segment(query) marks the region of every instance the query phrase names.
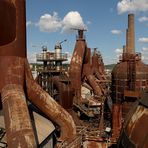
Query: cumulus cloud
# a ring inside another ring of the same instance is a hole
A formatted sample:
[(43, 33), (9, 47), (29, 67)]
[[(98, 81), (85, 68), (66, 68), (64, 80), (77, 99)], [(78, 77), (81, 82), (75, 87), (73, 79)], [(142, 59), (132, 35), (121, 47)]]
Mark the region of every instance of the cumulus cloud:
[(60, 18), (59, 17), (57, 12), (54, 12), (53, 15), (47, 14), (45, 14), (41, 16), (39, 22), (35, 25), (39, 27), (40, 31), (45, 32), (55, 32), (61, 28), (62, 27), (62, 23)]
[(148, 38), (144, 37), (141, 38), (140, 37), (138, 41), (142, 43), (148, 43)]
[(139, 22), (144, 22), (148, 21), (148, 17), (142, 16), (144, 17), (140, 17), (139, 20), (138, 18)]
[[(63, 19), (62, 19), (59, 17), (57, 12), (54, 12), (53, 15), (49, 14), (46, 14), (42, 15), (37, 23), (33, 23), (35, 24), (35, 26), (39, 27), (40, 31), (45, 32), (55, 32), (59, 30), (63, 31), (62, 32), (66, 31), (70, 31), (72, 29), (70, 28), (82, 29), (86, 29), (86, 25), (84, 24), (83, 19), (79, 13), (80, 12), (75, 11), (71, 11), (67, 13)], [(29, 25), (34, 24), (30, 21), (26, 24)], [(88, 24), (92, 23), (88, 21), (87, 24)]]
[(122, 31), (114, 29), (110, 31), (111, 33), (115, 35), (119, 35), (122, 34)]
[(86, 29), (86, 27), (80, 14), (78, 14), (80, 13), (76, 11), (72, 11), (70, 12), (64, 17), (63, 22), (63, 26), (62, 31), (69, 31), (73, 28), (80, 29)]
[(120, 0), (122, 1), (118, 2), (117, 6), (117, 10), (119, 14), (121, 14), (127, 12), (132, 12), (141, 11), (145, 12), (143, 11), (148, 11), (148, 0)]

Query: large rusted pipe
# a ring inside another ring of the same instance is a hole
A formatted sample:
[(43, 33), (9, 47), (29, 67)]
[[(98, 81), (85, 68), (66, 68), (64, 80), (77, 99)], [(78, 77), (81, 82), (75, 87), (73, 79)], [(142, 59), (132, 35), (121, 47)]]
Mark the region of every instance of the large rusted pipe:
[(86, 77), (88, 83), (89, 83), (93, 90), (94, 94), (101, 97), (102, 96), (102, 92), (100, 86), (97, 84), (95, 76), (93, 74), (91, 67), (91, 63), (90, 59), (91, 57), (91, 53), (90, 48), (86, 48), (85, 55), (83, 61), (86, 63), (83, 63), (83, 77)]
[(128, 28), (126, 32), (126, 45), (127, 53), (131, 54), (135, 54), (135, 39), (134, 24), (134, 14), (129, 14), (128, 17)]
[(76, 128), (73, 120), (70, 114), (62, 108), (59, 104), (54, 101), (52, 97), (50, 97), (48, 93), (47, 93), (35, 82), (33, 78), (27, 61), (26, 62), (26, 81), (27, 91), (28, 97), (32, 103), (36, 105), (43, 113), (47, 115), (47, 117), (58, 124), (61, 128), (61, 134), (60, 139), (63, 140), (74, 137), (76, 133)]
[(7, 84), (2, 90), (2, 100), (4, 108), (5, 125), (6, 129), (7, 137), (7, 141), (8, 147), (13, 148), (32, 148), (36, 147), (35, 142), (34, 136), (28, 110), (26, 103), (24, 91), (22, 85), (12, 84)]
[(0, 67), (1, 71), (0, 78), (0, 92), (1, 94), (4, 112), (4, 116), (6, 127), (7, 139), (8, 147), (22, 147), (31, 148), (36, 147), (36, 144), (32, 127), (27, 107), (25, 100), (24, 89), (23, 91), (24, 81), (24, 59), (26, 56), (26, 37), (25, 32), (26, 34), (25, 27), (26, 26), (25, 19), (25, 0), (0, 0), (0, 21), (1, 19), (0, 27), (2, 34), (0, 38)]
[[(26, 84), (28, 93), (27, 97), (38, 107), (50, 118), (61, 126), (62, 135), (61, 133), (61, 139), (69, 138), (74, 136), (76, 132), (75, 125), (71, 116), (59, 105), (44, 91), (40, 87), (33, 79), (28, 63), (26, 61), (26, 37), (25, 6), (25, 0), (0, 0), (0, 21), (1, 19), (0, 27), (2, 28), (2, 32), (3, 36), (1, 36), (0, 41), (0, 67), (1, 71), (0, 76), (0, 91), (2, 98), (4, 112), (5, 116), (4, 115), (5, 120), (7, 137), (8, 147), (12, 148), (16, 147), (33, 148), (37, 147), (35, 142), (34, 133), (31, 126), (31, 122), (25, 100), (24, 90)], [(15, 123), (17, 126), (16, 128)]]

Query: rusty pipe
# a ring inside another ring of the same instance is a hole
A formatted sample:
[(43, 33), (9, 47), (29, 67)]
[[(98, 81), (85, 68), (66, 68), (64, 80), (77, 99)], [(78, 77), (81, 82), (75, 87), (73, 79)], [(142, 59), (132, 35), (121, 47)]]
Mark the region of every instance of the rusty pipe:
[(28, 97), (30, 101), (34, 104), (50, 119), (58, 124), (61, 128), (61, 134), (60, 139), (63, 140), (67, 139), (68, 138), (72, 138), (74, 137), (76, 133), (76, 129), (75, 124), (70, 114), (65, 110), (55, 101), (54, 101), (52, 97), (41, 88), (34, 80), (31, 73), (28, 62), (27, 63), (27, 59), (26, 62), (25, 66), (26, 72), (26, 84)]
[[(2, 98), (1, 97), (4, 111), (4, 118), (5, 120), (7, 137), (8, 147), (19, 147), (19, 145), (24, 146), (27, 148), (34, 147), (36, 146), (36, 144), (33, 130), (31, 125), (31, 121), (29, 115), (27, 106), (25, 101), (25, 97), (23, 88), (24, 84), (24, 58), (12, 56), (1, 56), (0, 61), (1, 74), (0, 79), (0, 90)], [(6, 68), (5, 64), (6, 65), (8, 66)]]
[(3, 87), (1, 95), (2, 95), (2, 101), (4, 108), (4, 112), (5, 124), (7, 136), (7, 143), (9, 148), (32, 148), (36, 147), (34, 135), (32, 128), (32, 124), (31, 124), (28, 110), (26, 102), (25, 97), (24, 91), (22, 85), (13, 84), (9, 84), (4, 87)]
[(86, 75), (86, 77), (89, 83), (93, 89), (95, 95), (102, 97), (101, 96), (103, 95), (100, 87), (97, 83), (94, 76), (92, 75)]
[[(28, 148), (31, 147), (36, 147), (36, 144), (32, 127), (26, 103), (24, 102), (25, 97), (23, 89), (24, 85), (24, 59), (26, 56), (26, 37), (25, 8), (25, 0), (0, 0), (0, 21), (1, 19), (0, 27), (1, 31), (0, 46), (0, 67), (1, 71), (0, 78), (0, 89), (1, 97), (3, 105), (6, 128), (8, 147), (19, 147), (19, 146)], [(17, 124), (17, 127), (14, 125)]]
[(101, 97), (102, 96), (102, 92), (100, 87), (96, 81), (96, 79), (94, 75), (93, 75), (91, 71), (90, 64), (88, 63), (89, 64), (84, 64), (83, 67), (83, 74), (86, 78), (91, 87), (92, 87), (94, 94)]
[(122, 125), (122, 108), (121, 104), (113, 104), (112, 111), (112, 132), (113, 130), (112, 134), (112, 138), (116, 141), (119, 137), (120, 132)]

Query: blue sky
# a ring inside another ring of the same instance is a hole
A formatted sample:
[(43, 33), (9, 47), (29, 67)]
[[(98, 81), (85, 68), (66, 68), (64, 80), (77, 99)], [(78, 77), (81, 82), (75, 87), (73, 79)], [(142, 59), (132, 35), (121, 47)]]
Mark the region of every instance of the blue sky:
[(54, 50), (55, 43), (62, 40), (67, 39), (67, 42), (62, 44), (63, 52), (69, 52), (69, 54), (72, 54), (74, 48), (77, 31), (71, 31), (70, 28), (82, 28), (86, 26), (87, 30), (85, 34), (88, 47), (93, 48), (97, 47), (102, 54), (105, 64), (117, 63), (118, 59), (118, 56), (121, 52), (121, 50), (126, 41), (125, 36), (127, 25), (127, 17), (128, 13), (135, 13), (135, 27), (136, 37), (135, 41), (136, 45), (136, 52), (142, 52), (143, 56), (143, 61), (148, 64), (148, 0), (86, 0), (26, 0), (27, 34), (27, 48), (29, 61), (31, 62), (35, 61), (35, 54), (41, 52), (41, 46), (46, 45), (50, 51)]

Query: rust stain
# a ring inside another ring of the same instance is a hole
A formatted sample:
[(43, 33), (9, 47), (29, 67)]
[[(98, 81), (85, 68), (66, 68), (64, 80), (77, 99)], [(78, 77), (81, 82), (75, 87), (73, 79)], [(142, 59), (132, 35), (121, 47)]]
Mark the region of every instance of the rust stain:
[(83, 143), (83, 147), (86, 148), (106, 148), (107, 146), (108, 145), (104, 142), (100, 143), (102, 142), (89, 141), (86, 141)]

